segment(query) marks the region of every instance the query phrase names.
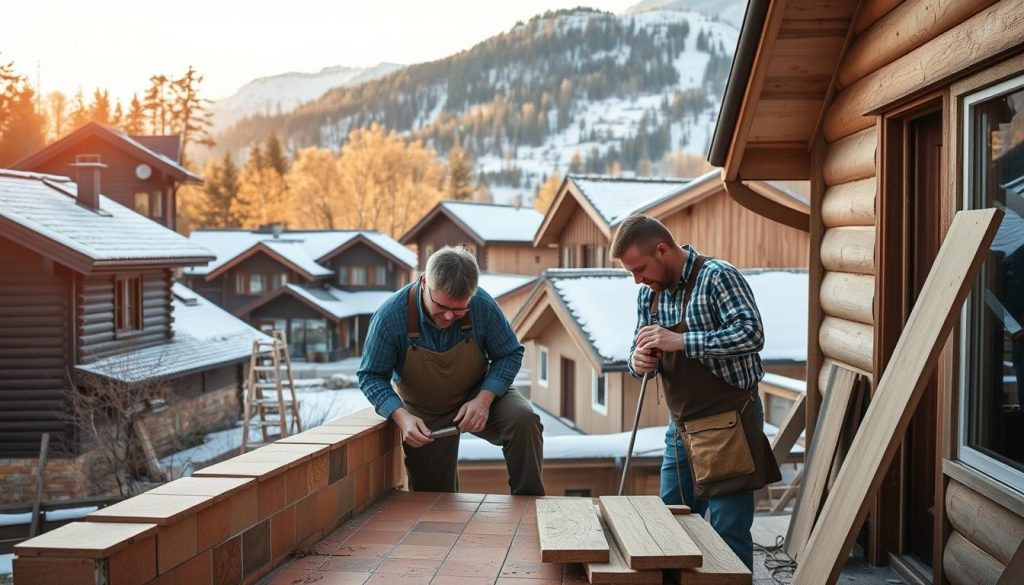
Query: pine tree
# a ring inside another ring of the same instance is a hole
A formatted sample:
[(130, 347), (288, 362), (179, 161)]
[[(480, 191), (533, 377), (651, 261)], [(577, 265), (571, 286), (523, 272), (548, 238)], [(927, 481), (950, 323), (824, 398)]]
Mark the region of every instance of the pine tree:
[(36, 108), (35, 91), (23, 80), (18, 83), (8, 86), (5, 91), (7, 98), (5, 102), (6, 113), (4, 117), (2, 134), (0, 134), (0, 167), (8, 166), (42, 147), (44, 143), (45, 118)]
[(271, 133), (265, 142), (261, 165), (267, 167), (274, 169), (277, 173), (283, 177), (287, 172), (289, 163), (283, 151), (282, 145), (279, 138), (276, 133)]
[(152, 132), (159, 135), (166, 135), (170, 129), (172, 106), (170, 98), (170, 79), (166, 76), (161, 74), (151, 76), (150, 81), (151, 85), (144, 94), (143, 108), (147, 114)]
[(114, 108), (111, 118), (111, 125), (115, 127), (121, 127), (124, 116), (123, 109), (120, 100), (116, 100)]
[(0, 136), (2, 136), (9, 119), (10, 111), (16, 86), (22, 80), (21, 76), (17, 75), (14, 70), (13, 61), (5, 64), (0, 63)]
[(171, 131), (181, 135), (181, 141), (182, 163), (187, 162), (187, 147), (193, 144), (199, 144), (211, 147), (215, 144), (210, 134), (212, 123), (210, 118), (212, 114), (208, 108), (210, 101), (199, 96), (199, 86), (204, 77), (196, 72), (194, 68), (190, 65), (183, 76), (171, 82), (174, 95), (171, 107)]
[(70, 126), (69, 130), (75, 130), (83, 126), (90, 121), (90, 109), (86, 103), (82, 90), (79, 88), (76, 92), (73, 99), (69, 118)]
[(112, 124), (112, 117), (110, 100), (108, 91), (97, 88), (94, 92), (93, 101), (89, 109), (89, 120), (108, 126)]
[(238, 218), (232, 213), (238, 193), (238, 169), (231, 154), (227, 152), (221, 161), (214, 161), (208, 164), (204, 172), (205, 181), (201, 192), (197, 193), (193, 207), (193, 221), (197, 227), (222, 228), (230, 228), (241, 227)]
[(130, 103), (129, 110), (123, 119), (121, 125), (122, 129), (126, 134), (136, 136), (145, 134), (145, 113), (139, 100), (136, 93), (133, 97)]
[(46, 100), (46, 104), (48, 127), (48, 138), (52, 140), (56, 140), (62, 137), (67, 130), (68, 120), (67, 108), (68, 106), (68, 99), (61, 91), (53, 91), (48, 94)]
[(454, 144), (448, 154), (448, 165), (446, 181), (446, 194), (449, 199), (464, 201), (473, 199), (474, 181), (472, 162), (468, 153), (461, 148), (459, 137), (456, 133)]

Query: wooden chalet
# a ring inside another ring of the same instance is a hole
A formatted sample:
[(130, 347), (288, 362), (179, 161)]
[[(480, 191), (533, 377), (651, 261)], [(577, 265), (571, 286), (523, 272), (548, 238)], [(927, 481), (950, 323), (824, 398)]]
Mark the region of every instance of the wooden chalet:
[[(563, 419), (583, 432), (594, 434), (620, 433), (631, 429), (641, 383), (628, 373), (627, 363), (636, 321), (636, 302), (638, 287), (624, 270), (602, 269), (552, 269), (545, 272), (512, 323), (518, 337), (529, 348), (526, 366), (531, 372), (530, 400), (546, 411)], [(766, 345), (761, 353), (766, 370), (780, 376), (800, 378), (804, 370), (806, 353), (802, 319), (798, 313), (803, 303), (791, 299), (802, 297), (806, 288), (807, 272), (802, 270), (761, 271), (749, 270), (744, 273), (751, 285), (765, 324)], [(665, 426), (668, 412), (659, 402), (658, 392), (652, 386), (647, 390), (640, 427)]]
[(195, 230), (190, 235), (191, 240), (213, 251), (216, 259), (208, 265), (186, 268), (183, 275), (190, 288), (263, 331), (280, 330), (287, 332), (291, 357), (301, 360), (331, 360), (360, 355), (371, 315), (389, 295), (409, 282), (415, 266), (415, 254), (385, 234), (363, 230), (287, 231), (275, 225), (258, 230)]
[(400, 243), (417, 248), (417, 269), (423, 272), (428, 257), (443, 246), (464, 246), (475, 254), (482, 273), (536, 275), (545, 269), (557, 266), (557, 250), (533, 247), (533, 238), (542, 220), (541, 214), (532, 208), (462, 201), (441, 201), (400, 239)]
[(563, 182), (534, 237), (534, 245), (539, 249), (558, 249), (560, 268), (604, 268), (613, 266), (608, 250), (620, 223), (632, 213), (644, 213), (660, 219), (681, 242), (692, 244), (703, 253), (724, 259), (741, 268), (798, 268), (807, 266), (808, 251), (806, 182), (757, 182), (751, 187), (788, 210), (783, 224), (761, 216), (738, 203), (725, 188), (717, 170), (691, 180), (646, 179), (577, 175), (569, 175)]
[(239, 414), (243, 361), (248, 358), (253, 340), (261, 334), (208, 303), (204, 303), (184, 286), (173, 284), (174, 270), (211, 261), (211, 252), (98, 193), (101, 165), (84, 168), (92, 174), (78, 186), (64, 177), (0, 169), (0, 253), (5, 260), (5, 274), (0, 291), (0, 464), (4, 469), (0, 502), (30, 500), (34, 491), (32, 479), (43, 433), (50, 433), (52, 446), (44, 498), (84, 496), (83, 473), (89, 462), (68, 419), (68, 393), (73, 386), (87, 386), (104, 380), (130, 387), (160, 381), (170, 390), (170, 408), (150, 416), (157, 451), (170, 450), (181, 436), (235, 423)]
[(176, 189), (178, 184), (201, 183), (202, 179), (181, 164), (181, 140), (179, 136), (129, 136), (117, 130), (91, 121), (73, 132), (16, 163), (13, 168), (27, 171), (67, 176), (81, 182), (85, 175), (78, 172), (77, 163), (100, 163), (107, 166), (103, 174), (104, 195), (114, 201), (171, 229), (176, 229)]
[[(808, 439), (816, 435), (826, 377), (833, 363), (863, 373), (876, 384), (882, 376), (956, 211), (997, 207), (1005, 213), (982, 270), (914, 410), (905, 412), (899, 422), (908, 429), (870, 489), (859, 518), (867, 517), (860, 532), (868, 559), (877, 564), (891, 563), (910, 583), (994, 583), (1011, 564), (1022, 571), (1024, 531), (1024, 344), (1022, 335), (1024, 272), (1024, 3), (1020, 0), (878, 0), (819, 2), (787, 0), (750, 0), (709, 157), (730, 192), (742, 194), (744, 205), (774, 220), (789, 212), (752, 189), (751, 182), (770, 180), (810, 180), (810, 257), (807, 404)], [(1022, 573), (999, 583), (1021, 582)]]

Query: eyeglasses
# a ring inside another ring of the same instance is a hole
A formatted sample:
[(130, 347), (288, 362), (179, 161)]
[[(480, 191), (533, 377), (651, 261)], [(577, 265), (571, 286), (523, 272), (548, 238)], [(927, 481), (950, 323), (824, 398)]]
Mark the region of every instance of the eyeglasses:
[(431, 302), (439, 307), (445, 311), (450, 312), (454, 315), (459, 316), (466, 315), (469, 311), (471, 307), (456, 308), (445, 305), (440, 303), (433, 299), (432, 294), (430, 287), (423, 287), (427, 289), (428, 295)]

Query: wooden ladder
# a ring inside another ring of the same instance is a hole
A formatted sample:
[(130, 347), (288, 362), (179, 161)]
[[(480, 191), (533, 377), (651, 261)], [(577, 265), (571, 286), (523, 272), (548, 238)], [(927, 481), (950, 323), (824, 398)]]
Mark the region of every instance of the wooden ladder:
[[(291, 432), (301, 432), (302, 428), (286, 337), (284, 331), (274, 330), (272, 334), (272, 339), (268, 341), (257, 340), (253, 342), (244, 406), (243, 431), (241, 452), (246, 453), (249, 447), (258, 445), (249, 441), (250, 426), (254, 424), (259, 427), (262, 437), (261, 445), (271, 442), (268, 428), (275, 427), (279, 429), (281, 438), (289, 435), (288, 412), (291, 414)], [(286, 401), (284, 394), (286, 389), (290, 394), (290, 400)], [(270, 390), (274, 393), (269, 397), (265, 394), (264, 390)], [(258, 414), (258, 421), (251, 420), (254, 414)]]

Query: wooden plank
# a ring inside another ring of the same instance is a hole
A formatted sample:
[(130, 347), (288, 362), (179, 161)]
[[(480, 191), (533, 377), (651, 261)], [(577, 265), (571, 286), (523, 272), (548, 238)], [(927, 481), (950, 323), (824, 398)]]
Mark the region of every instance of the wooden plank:
[(691, 568), (701, 566), (702, 556), (699, 549), (673, 518), (659, 497), (655, 496), (601, 496), (599, 501), (603, 515), (629, 567), (635, 569)]
[(30, 524), (29, 537), (31, 538), (36, 536), (38, 532), (40, 523), (40, 509), (41, 505), (43, 484), (45, 480), (45, 474), (47, 463), (49, 440), (50, 436), (49, 433), (43, 433), (41, 441), (38, 463), (37, 474), (35, 485), (35, 493), (33, 501)]
[(779, 463), (789, 458), (791, 451), (805, 428), (806, 418), (806, 392), (796, 398), (778, 432), (772, 440), (771, 444), (774, 457)]
[(809, 212), (795, 209), (763, 196), (759, 194), (742, 183), (734, 181), (724, 181), (724, 187), (732, 199), (742, 206), (759, 215), (776, 222), (805, 232), (809, 231)]
[(539, 533), (542, 562), (567, 563), (609, 563), (609, 546), (606, 538), (590, 498), (536, 499), (537, 528)]
[(747, 145), (745, 154), (740, 162), (735, 180), (806, 180), (810, 175), (810, 158), (805, 144), (798, 143), (791, 147), (760, 147), (755, 144)]
[(794, 559), (799, 560), (816, 521), (845, 417), (857, 378), (855, 373), (844, 368), (833, 367), (818, 420), (818, 427), (807, 455), (802, 479), (785, 543), (785, 551)]
[(694, 515), (676, 517), (679, 524), (699, 548), (703, 556), (703, 565), (697, 568), (680, 570), (670, 572), (674, 581), (683, 585), (752, 585), (752, 573), (718, 534), (702, 517)]
[(1008, 563), (1024, 539), (1024, 519), (955, 480), (951, 480), (946, 490), (944, 506), (952, 528), (1001, 563)]
[[(614, 538), (609, 538), (608, 542), (609, 546), (609, 563), (587, 563), (583, 565), (590, 583), (596, 585), (606, 584), (611, 585), (660, 585), (663, 581), (663, 575), (661, 570), (655, 570), (637, 571), (629, 567)], [(609, 533), (609, 528), (600, 513), (599, 508), (595, 506), (601, 526), (605, 533)]]
[(693, 513), (689, 506), (680, 504), (681, 505), (666, 505), (669, 511), (674, 515), (685, 515)]
[(988, 253), (988, 249), (1003, 215), (998, 209), (957, 212), (939, 251), (890, 361), (877, 386), (871, 403), (836, 482), (839, 488), (828, 495), (819, 520), (804, 549), (804, 558), (794, 576), (793, 584), (835, 583), (855, 536), (866, 514), (868, 497), (876, 492), (906, 430), (942, 348), (959, 314), (960, 309)]
[(802, 479), (804, 469), (802, 466), (794, 476), (792, 481), (770, 510), (770, 514), (774, 515), (784, 513), (786, 507), (789, 502), (794, 499), (798, 492)]

